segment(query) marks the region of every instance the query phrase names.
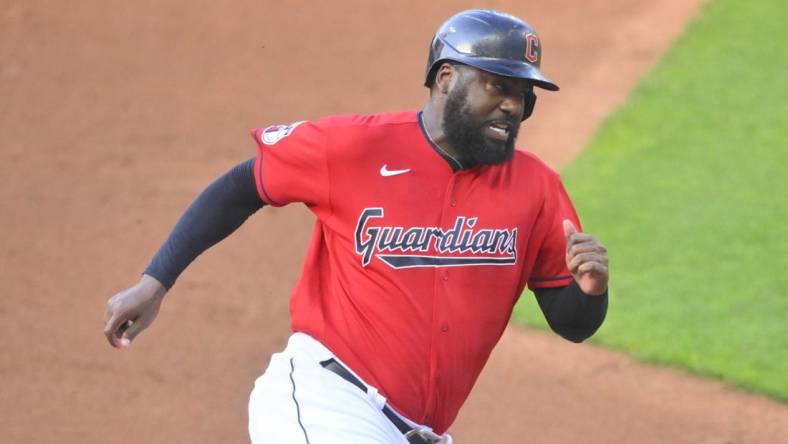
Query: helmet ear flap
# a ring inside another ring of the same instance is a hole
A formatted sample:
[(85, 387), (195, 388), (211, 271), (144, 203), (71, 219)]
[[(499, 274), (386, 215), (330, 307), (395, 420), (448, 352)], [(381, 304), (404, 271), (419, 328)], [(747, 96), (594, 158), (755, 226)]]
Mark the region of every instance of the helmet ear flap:
[(532, 114), (534, 109), (537, 97), (532, 88), (525, 94), (523, 115), (522, 122), (529, 118)]

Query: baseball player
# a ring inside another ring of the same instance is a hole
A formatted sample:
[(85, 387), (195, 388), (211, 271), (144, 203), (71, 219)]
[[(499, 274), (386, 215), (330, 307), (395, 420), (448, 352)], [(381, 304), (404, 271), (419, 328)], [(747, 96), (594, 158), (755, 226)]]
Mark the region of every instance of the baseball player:
[(261, 207), (303, 202), (317, 218), (301, 277), (291, 295), (292, 334), (284, 351), (275, 354), (249, 396), (249, 432), (253, 443), (452, 443), (448, 430), (508, 322), (512, 309), (526, 285), (534, 292), (551, 329), (570, 341), (582, 342), (599, 328), (607, 311), (608, 258), (605, 248), (594, 236), (581, 232), (580, 222), (558, 176), (531, 153), (513, 149), (521, 122), (529, 117), (536, 101), (535, 88), (557, 91), (559, 87), (540, 71), (542, 44), (532, 27), (518, 18), (495, 11), (469, 9), (450, 18), (437, 32), (431, 44), (425, 79), (430, 97), (421, 111), (331, 117), (253, 130), (252, 135), (258, 146), (256, 157), (240, 164), (209, 186), (188, 208), (137, 284), (108, 300), (104, 333), (112, 346), (124, 348), (154, 320), (165, 294), (194, 257), (231, 233)]

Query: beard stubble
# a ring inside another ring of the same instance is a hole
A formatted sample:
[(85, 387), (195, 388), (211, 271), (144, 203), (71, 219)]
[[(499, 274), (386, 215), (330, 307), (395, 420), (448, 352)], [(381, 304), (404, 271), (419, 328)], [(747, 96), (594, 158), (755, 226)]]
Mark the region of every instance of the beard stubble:
[(447, 142), (457, 151), (460, 157), (459, 161), (466, 168), (471, 168), (476, 166), (497, 164), (507, 161), (512, 157), (514, 150), (514, 143), (519, 131), (519, 122), (511, 122), (509, 133), (506, 141), (497, 141), (484, 135), (483, 131), (492, 121), (487, 119), (476, 119), (468, 113), (467, 86), (459, 84), (448, 96), (445, 103), (442, 125)]

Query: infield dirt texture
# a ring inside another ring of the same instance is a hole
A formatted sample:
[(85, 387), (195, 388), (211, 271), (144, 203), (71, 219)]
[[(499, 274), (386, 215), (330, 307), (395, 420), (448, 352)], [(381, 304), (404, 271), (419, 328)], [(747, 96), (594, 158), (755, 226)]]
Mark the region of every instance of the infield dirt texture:
[[(169, 294), (157, 322), (128, 351), (111, 350), (101, 333), (105, 299), (135, 281), (182, 211), (208, 182), (256, 152), (248, 128), (350, 112), (361, 113), (421, 107), (427, 92), (420, 85), (429, 40), (439, 24), (452, 13), (469, 7), (490, 6), (523, 17), (539, 31), (545, 46), (543, 70), (562, 87), (561, 93), (541, 93), (535, 114), (523, 128), (519, 145), (536, 152), (557, 168), (569, 161), (696, 12), (702, 0), (494, 1), (273, 2), (261, 1), (81, 1), (0, 0), (0, 240), (0, 281), (4, 283), (0, 305), (0, 441), (11, 443), (246, 443), (246, 403), (253, 382), (289, 335), (288, 295), (298, 275), (313, 220), (305, 208), (264, 209), (231, 237), (195, 262)], [(458, 443), (766, 443), (787, 442), (786, 406), (675, 371), (644, 365), (594, 346), (570, 344), (554, 336), (510, 326), (452, 431)]]

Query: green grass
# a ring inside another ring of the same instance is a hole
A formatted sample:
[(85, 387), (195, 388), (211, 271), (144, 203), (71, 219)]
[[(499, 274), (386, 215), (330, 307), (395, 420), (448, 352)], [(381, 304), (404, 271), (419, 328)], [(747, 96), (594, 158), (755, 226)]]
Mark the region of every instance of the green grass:
[[(788, 3), (784, 0), (716, 0), (706, 6), (656, 68), (631, 95), (629, 102), (608, 119), (582, 156), (561, 174), (588, 231), (594, 233), (609, 247), (611, 262), (611, 301), (607, 320), (592, 341), (625, 351), (642, 360), (676, 366), (700, 374), (718, 377), (735, 385), (784, 401), (788, 400), (788, 24)], [(529, 292), (515, 310), (515, 319), (544, 328), (545, 323)]]

